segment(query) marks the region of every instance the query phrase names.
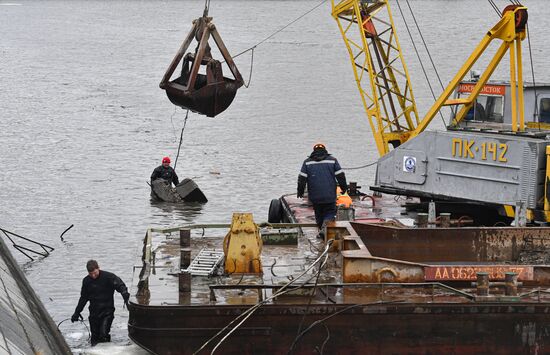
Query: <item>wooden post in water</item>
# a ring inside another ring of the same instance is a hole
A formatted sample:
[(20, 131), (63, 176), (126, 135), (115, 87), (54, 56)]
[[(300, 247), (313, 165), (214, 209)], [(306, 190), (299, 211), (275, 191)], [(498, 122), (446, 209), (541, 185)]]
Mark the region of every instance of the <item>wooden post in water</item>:
[(185, 270), (190, 266), (191, 260), (191, 246), (190, 229), (180, 229), (180, 272), (178, 276), (179, 290), (179, 304), (190, 304), (191, 287), (191, 283), (192, 277), (191, 273)]
[(179, 291), (182, 292), (186, 292), (190, 293), (191, 289), (191, 273), (186, 271), (183, 271), (179, 273)]
[(190, 246), (191, 242), (190, 235), (190, 229), (181, 229), (180, 232), (180, 269), (182, 270), (188, 268), (191, 262), (191, 250)]
[(180, 247), (185, 248), (189, 248), (190, 246), (191, 239), (190, 238), (190, 229), (180, 229)]

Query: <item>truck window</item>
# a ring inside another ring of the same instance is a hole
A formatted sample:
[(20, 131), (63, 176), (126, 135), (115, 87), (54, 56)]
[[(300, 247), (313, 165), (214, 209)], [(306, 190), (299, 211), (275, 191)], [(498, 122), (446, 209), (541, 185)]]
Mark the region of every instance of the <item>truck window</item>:
[(489, 121), (501, 123), (503, 122), (503, 96), (487, 96), (486, 107), (487, 116)]
[(550, 98), (541, 98), (539, 104), (539, 122), (550, 123)]
[[(472, 120), (490, 122), (503, 123), (503, 96), (487, 95), (479, 95), (475, 103), (467, 114), (465, 118), (467, 120)], [(549, 112), (550, 115), (550, 109)]]

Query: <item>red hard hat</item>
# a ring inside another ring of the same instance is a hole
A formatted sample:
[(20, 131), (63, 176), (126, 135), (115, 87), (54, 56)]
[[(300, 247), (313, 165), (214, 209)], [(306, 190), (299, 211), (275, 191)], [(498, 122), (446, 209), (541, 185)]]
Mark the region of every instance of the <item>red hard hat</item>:
[(164, 157), (162, 160), (163, 165), (165, 163), (170, 163), (171, 161), (169, 157)]

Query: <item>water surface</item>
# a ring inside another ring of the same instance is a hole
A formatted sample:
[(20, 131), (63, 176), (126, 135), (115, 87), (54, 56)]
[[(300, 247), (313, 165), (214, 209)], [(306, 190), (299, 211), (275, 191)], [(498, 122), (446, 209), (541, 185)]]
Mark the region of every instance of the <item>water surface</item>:
[[(86, 261), (92, 258), (130, 284), (134, 260), (147, 227), (199, 222), (229, 223), (232, 211), (252, 211), (257, 221), (265, 221), (270, 199), (295, 191), (298, 170), (314, 142), (323, 140), (345, 168), (371, 163), (378, 157), (351, 71), (347, 53), (327, 3), (255, 49), (251, 87), (239, 91), (233, 105), (216, 119), (190, 114), (177, 167), (180, 178), (193, 177), (211, 201), (201, 207), (151, 204), (146, 180), (164, 155), (175, 156), (185, 111), (173, 107), (157, 84), (191, 25), (191, 21), (202, 14), (203, 1), (0, 1), (0, 79), (3, 87), (0, 93), (0, 226), (56, 247), (51, 256), (28, 264), (23, 256), (17, 254), (31, 283), (56, 322), (71, 316), (77, 302)], [(489, 3), (476, 0), (453, 1), (417, 0), (410, 1), (444, 83), (448, 82), (487, 30), (498, 20)], [(230, 52), (237, 53), (251, 47), (317, 4), (317, 1), (213, 1), (210, 12)], [(117, 312), (112, 331), (113, 343), (90, 350), (86, 340), (86, 328), (64, 323), (61, 330), (74, 350), (92, 353), (134, 353), (138, 350), (127, 340), (127, 311), (122, 309), (122, 298), (116, 295)], [(527, 1), (537, 80), (549, 82), (546, 44), (550, 9), (543, 0)], [(422, 116), (433, 102), (395, 3), (391, 1)], [(347, 171), (348, 179), (367, 187), (373, 181), (375, 167)], [(248, 81), (251, 59), (250, 52), (236, 59), (244, 78)], [(75, 225), (62, 243), (58, 235), (71, 224)], [(508, 73), (506, 65), (495, 74), (503, 80)], [(433, 121), (432, 130), (444, 127), (439, 118)], [(531, 76), (525, 49), (526, 79)], [(496, 1), (501, 8), (510, 2)]]

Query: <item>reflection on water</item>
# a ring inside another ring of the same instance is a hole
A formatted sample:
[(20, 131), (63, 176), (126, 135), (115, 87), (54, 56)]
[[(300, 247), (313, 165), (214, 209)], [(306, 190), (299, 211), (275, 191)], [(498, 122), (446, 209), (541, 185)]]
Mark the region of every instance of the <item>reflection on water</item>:
[[(176, 50), (191, 26), (191, 21), (203, 13), (203, 0), (175, 1), (28, 1), (0, 8), (0, 76), (4, 87), (0, 92), (0, 202), (0, 226), (55, 247), (50, 257), (25, 265), (26, 275), (57, 323), (71, 315), (76, 305), (87, 259), (96, 258), (103, 269), (114, 272), (129, 285), (145, 231), (149, 226), (172, 226), (187, 223), (230, 223), (232, 211), (252, 212), (257, 223), (266, 220), (270, 199), (295, 191), (297, 174), (313, 143), (323, 141), (343, 166), (352, 167), (371, 163), (378, 157), (351, 71), (349, 58), (327, 3), (255, 49), (251, 88), (240, 90), (230, 108), (214, 119), (190, 114), (185, 130), (177, 170), (179, 176), (193, 176), (209, 200), (208, 204), (151, 204), (146, 181), (163, 156), (175, 157), (185, 112), (173, 108), (158, 84)], [(444, 83), (449, 81), (484, 34), (499, 19), (488, 3), (475, 0), (452, 1), (418, 0), (411, 3)], [(212, 0), (211, 13), (230, 53), (238, 53), (252, 46), (317, 4), (318, 0), (282, 1)], [(550, 8), (545, 0), (529, 0), (529, 26), (538, 82), (550, 82), (545, 44)], [(128, 345), (127, 326), (128, 316), (119, 294), (115, 296), (116, 309), (112, 332), (114, 343), (91, 349), (69, 335), (81, 330), (70, 325), (62, 330), (74, 352), (134, 354), (138, 347)], [(394, 12), (421, 117), (433, 102), (399, 15)], [(366, 187), (371, 183), (376, 166), (346, 172), (348, 179)], [(244, 78), (251, 68), (250, 52), (235, 59)], [(60, 240), (59, 233), (73, 223), (75, 227)], [(506, 66), (495, 75), (502, 80), (509, 73)], [(432, 128), (443, 128), (442, 122), (433, 121)], [(527, 68), (524, 77), (532, 76)]]
[(151, 198), (150, 200), (151, 206), (156, 208), (159, 210), (157, 213), (153, 212), (152, 217), (158, 216), (173, 215), (177, 217), (181, 217), (180, 221), (184, 223), (193, 223), (198, 215), (200, 215), (203, 209), (204, 203), (194, 202), (187, 202), (175, 203), (163, 202), (156, 199)]

